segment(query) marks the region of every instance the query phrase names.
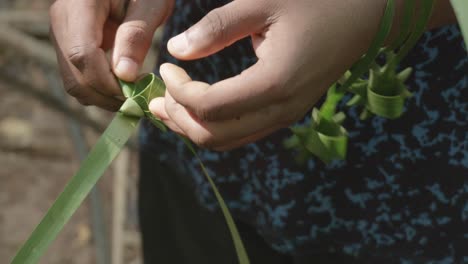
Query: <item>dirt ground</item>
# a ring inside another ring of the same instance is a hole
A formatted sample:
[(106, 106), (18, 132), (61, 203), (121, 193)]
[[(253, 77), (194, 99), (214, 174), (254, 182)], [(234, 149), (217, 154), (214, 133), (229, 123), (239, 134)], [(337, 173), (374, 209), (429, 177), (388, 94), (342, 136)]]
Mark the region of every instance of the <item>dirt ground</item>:
[[(50, 106), (22, 93), (14, 91), (0, 83), (0, 263), (8, 263), (24, 241), (30, 234), (79, 166), (79, 161), (69, 133), (66, 116), (50, 108)], [(40, 263), (54, 264), (95, 263), (94, 239), (91, 224), (89, 200), (86, 200), (49, 249)], [(133, 152), (130, 163), (129, 182), (127, 197), (128, 203), (126, 210), (125, 263), (141, 263), (136, 220), (135, 190), (137, 172), (136, 168), (137, 158)], [(102, 195), (107, 235), (111, 233), (113, 178), (111, 169), (100, 181), (99, 188)], [(0, 11), (7, 8), (20, 9), (46, 10), (51, 0), (22, 1), (0, 0)], [(92, 145), (97, 135), (87, 128), (86, 132), (88, 144)], [(104, 118), (104, 125), (110, 116), (94, 108), (94, 113)], [(2, 57), (2, 50), (0, 46), (0, 66), (4, 66), (9, 62)], [(35, 78), (35, 82), (45, 82), (40, 78)]]
[[(6, 87), (0, 86), (0, 243), (0, 263), (11, 258), (22, 243), (29, 235), (58, 195), (63, 189), (67, 181), (76, 171), (80, 164), (70, 137), (66, 119), (64, 115), (52, 110), (44, 104), (21, 93), (9, 91)], [(95, 263), (93, 236), (91, 232), (89, 209), (88, 199), (72, 218), (40, 262), (49, 264), (62, 263)], [(137, 231), (135, 206), (136, 158), (133, 153), (131, 163), (130, 180), (127, 215), (128, 231), (134, 235)], [(103, 199), (107, 228), (110, 229), (112, 213), (111, 208), (113, 177), (111, 169), (100, 181), (99, 186)], [(139, 257), (138, 241), (132, 240), (127, 245), (127, 263), (139, 263), (134, 261)], [(91, 146), (96, 138), (96, 133), (91, 133), (88, 128), (88, 141)]]
[[(68, 131), (67, 120), (64, 115), (52, 110), (44, 104), (21, 93), (11, 91), (0, 85), (0, 239), (0, 263), (11, 258), (22, 243), (28, 236), (58, 195), (63, 189), (67, 181), (77, 170), (79, 161)], [(89, 212), (89, 201), (86, 201), (72, 218), (43, 258), (41, 263), (94, 263), (94, 246), (91, 232)], [(110, 230), (112, 187), (112, 173), (107, 173), (100, 181), (100, 190), (103, 197), (107, 224)], [(135, 198), (131, 194), (128, 198), (130, 205), (128, 210), (129, 232), (136, 232), (135, 219)], [(129, 193), (135, 193), (136, 169), (136, 158), (134, 153), (132, 157), (131, 183)], [(135, 257), (138, 253), (137, 244), (129, 244), (129, 253)], [(88, 143), (92, 145), (96, 137), (96, 133), (91, 133), (88, 128)]]
[[(4, 91), (2, 88), (0, 103), (1, 123), (4, 136), (8, 129), (14, 130), (9, 137), (1, 136), (1, 145), (5, 146), (0, 150), (0, 220), (0, 259), (7, 260), (11, 258), (24, 240), (28, 237), (34, 227), (63, 188), (68, 178), (72, 175), (78, 164), (76, 158), (72, 155), (73, 151), (64, 123), (63, 117), (32, 100), (25, 100), (23, 95)], [(42, 263), (93, 263), (93, 251), (89, 235), (88, 206), (86, 205), (81, 207), (43, 259)], [(37, 145), (34, 152), (28, 151), (21, 151), (21, 144), (25, 147), (29, 144), (37, 144), (31, 141), (41, 142), (41, 146)], [(42, 146), (46, 146), (44, 150), (48, 155), (42, 155)]]

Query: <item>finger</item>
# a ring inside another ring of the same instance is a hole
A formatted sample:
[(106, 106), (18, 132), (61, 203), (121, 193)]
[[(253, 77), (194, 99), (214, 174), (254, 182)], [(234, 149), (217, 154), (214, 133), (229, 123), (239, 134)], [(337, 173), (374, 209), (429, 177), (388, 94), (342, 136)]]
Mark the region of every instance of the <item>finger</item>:
[(91, 89), (85, 89), (79, 98), (76, 98), (79, 103), (85, 106), (96, 106), (100, 108), (111, 112), (115, 112), (119, 110), (123, 102), (117, 99), (111, 98), (108, 97), (98, 93)]
[(140, 67), (142, 66), (144, 59), (151, 45), (153, 35), (157, 27), (163, 22), (169, 11), (170, 5), (170, 1), (141, 0), (143, 1), (131, 1), (128, 7), (127, 13), (123, 22), (119, 27), (116, 34), (115, 43), (112, 59), (115, 74), (120, 78), (126, 81), (134, 81), (138, 76)]
[(101, 48), (106, 51), (110, 50), (114, 45), (115, 36), (118, 28), (125, 17), (127, 11), (128, 5), (129, 0), (110, 0), (110, 7), (109, 16), (105, 23), (104, 27), (103, 38), (103, 42)]
[(105, 51), (107, 51), (111, 49), (114, 45), (115, 37), (119, 24), (117, 21), (109, 19), (105, 23), (103, 33), (103, 41), (101, 45), (101, 49)]
[(130, 0), (110, 0), (110, 3), (109, 18), (116, 21), (122, 21), (124, 18), (126, 14)]
[(234, 42), (247, 36), (252, 34), (261, 32), (266, 26), (273, 5), (266, 3), (270, 1), (259, 1), (235, 0), (224, 6), (213, 10), (209, 13), (197, 23), (186, 31), (173, 38), (169, 41), (167, 46), (170, 53), (174, 56), (180, 59), (194, 59), (204, 57), (212, 54), (230, 45)]
[(161, 97), (159, 97), (152, 100), (149, 105), (149, 108), (153, 115), (154, 115), (158, 118), (167, 126), (173, 131), (178, 134), (183, 136), (186, 137), (185, 133), (178, 127), (176, 123), (171, 120), (167, 113), (165, 109), (165, 99)]
[(204, 122), (200, 120), (181, 105), (176, 102), (169, 92), (166, 92), (165, 101), (165, 105), (166, 113), (170, 118), (184, 133), (184, 134), (196, 144), (204, 147), (213, 148), (230, 144), (257, 133), (272, 128), (285, 127), (293, 122), (287, 121), (283, 121), (281, 114), (284, 112), (282, 106), (272, 106), (244, 116), (241, 116), (237, 119), (218, 122)]
[[(81, 67), (77, 68), (81, 73), (81, 79), (84, 81), (82, 82), (96, 91), (96, 92), (109, 97), (118, 96), (122, 95), (121, 89), (114, 75), (113, 75), (111, 67), (106, 57), (104, 50), (97, 48), (84, 48), (82, 52), (83, 56), (80, 60)], [(75, 62), (77, 61), (72, 59), (72, 63)], [(76, 63), (72, 64), (76, 67)]]
[(62, 77), (63, 82), (66, 92), (77, 99), (81, 104), (86, 105), (94, 105), (109, 111), (117, 111), (120, 107), (123, 102), (115, 98), (103, 95), (99, 93), (87, 84), (82, 78), (82, 74), (69, 62), (63, 59), (63, 56), (58, 55), (59, 66)]
[(171, 64), (163, 64), (160, 69), (160, 73), (166, 84), (169, 91), (176, 101), (187, 108), (202, 120), (207, 121), (217, 121), (235, 118), (240, 115), (274, 104), (279, 104), (284, 102), (288, 102), (292, 90), (286, 89), (282, 75), (277, 68), (273, 68), (270, 64), (261, 60), (240, 74), (234, 77), (226, 79), (212, 85), (205, 83), (192, 81), (187, 75), (183, 69)]
[[(103, 29), (107, 14), (107, 7), (100, 1), (82, 0), (84, 1), (74, 1), (74, 4), (59, 2), (51, 7), (51, 20), (53, 40), (60, 60), (65, 60), (80, 72), (82, 82), (91, 87), (101, 94), (111, 96), (121, 95), (121, 91), (119, 86), (113, 75), (104, 51), (100, 48), (103, 41)], [(66, 11), (67, 8), (73, 8), (73, 11)], [(68, 65), (63, 62), (62, 65)]]
[(81, 104), (86, 106), (93, 105), (109, 111), (115, 112), (119, 109), (123, 102), (117, 99), (111, 97), (105, 96), (97, 92), (93, 89), (83, 84), (82, 80), (74, 76), (70, 78), (70, 74), (69, 77), (63, 79), (64, 87), (68, 94), (69, 94), (76, 98)]

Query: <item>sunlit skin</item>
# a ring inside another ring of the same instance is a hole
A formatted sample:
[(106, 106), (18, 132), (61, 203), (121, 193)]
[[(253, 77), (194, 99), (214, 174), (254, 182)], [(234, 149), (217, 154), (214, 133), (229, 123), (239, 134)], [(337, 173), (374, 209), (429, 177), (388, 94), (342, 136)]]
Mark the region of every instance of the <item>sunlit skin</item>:
[[(191, 60), (208, 56), (245, 37), (251, 37), (258, 62), (240, 74), (213, 84), (209, 84), (192, 80), (183, 69), (171, 64), (163, 64), (159, 71), (167, 86), (166, 96), (151, 101), (150, 110), (172, 130), (187, 137), (199, 145), (217, 150), (227, 150), (255, 141), (283, 127), (287, 127), (303, 116), (338, 78), (366, 51), (378, 28), (386, 0), (375, 1), (361, 0), (350, 1), (332, 0), (328, 1), (302, 0), (291, 1), (277, 0), (236, 0), (207, 14), (201, 21), (168, 42), (168, 50), (175, 57), (182, 60)], [(52, 28), (65, 88), (83, 104), (94, 105), (110, 110), (117, 110), (121, 103), (119, 99), (120, 91), (113, 74), (124, 80), (133, 81), (137, 77), (139, 69), (150, 45), (151, 37), (156, 29), (172, 11), (173, 1), (158, 1), (154, 0), (130, 1), (125, 15), (123, 1), (73, 0), (58, 0), (51, 9)], [(439, 0), (429, 26), (433, 27), (456, 22), (449, 1)], [(397, 14), (390, 39), (398, 35), (398, 23), (401, 12), (403, 0), (398, 0)], [(105, 56), (105, 50), (113, 48), (110, 63)]]

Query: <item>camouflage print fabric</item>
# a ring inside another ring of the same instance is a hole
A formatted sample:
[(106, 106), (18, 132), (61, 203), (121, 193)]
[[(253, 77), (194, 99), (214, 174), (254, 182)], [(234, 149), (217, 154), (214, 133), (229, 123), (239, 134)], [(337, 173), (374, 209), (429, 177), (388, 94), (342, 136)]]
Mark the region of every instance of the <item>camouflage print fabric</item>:
[[(335, 161), (328, 166), (316, 159), (311, 159), (304, 165), (297, 164), (294, 159), (295, 152), (282, 148), (282, 141), (292, 133), (285, 128), (258, 142), (232, 151), (219, 153), (200, 149), (199, 154), (221, 191), (235, 218), (252, 226), (277, 251), (290, 254), (307, 254), (320, 251), (337, 252), (360, 257), (370, 262), (386, 260), (383, 263), (468, 263), (468, 58), (459, 30), (456, 26), (449, 26), (425, 34), (403, 64), (414, 68), (414, 72), (408, 83), (413, 96), (407, 103), (405, 113), (399, 120), (390, 120), (374, 117), (366, 121), (359, 120), (359, 109), (342, 109), (349, 114), (344, 126), (349, 130), (350, 142), (347, 161)], [(166, 52), (166, 41), (196, 22), (212, 9), (227, 2), (206, 0), (190, 1), (177, 0), (174, 14), (167, 23), (159, 62), (172, 62), (185, 68), (193, 79), (212, 83), (239, 73), (256, 61), (249, 40), (243, 40), (208, 58), (189, 62), (177, 61)], [(156, 154), (160, 161), (176, 169), (190, 180), (201, 205), (211, 209), (217, 208), (217, 203), (196, 161), (173, 133), (162, 134), (148, 123), (144, 123), (140, 136), (142, 148)]]

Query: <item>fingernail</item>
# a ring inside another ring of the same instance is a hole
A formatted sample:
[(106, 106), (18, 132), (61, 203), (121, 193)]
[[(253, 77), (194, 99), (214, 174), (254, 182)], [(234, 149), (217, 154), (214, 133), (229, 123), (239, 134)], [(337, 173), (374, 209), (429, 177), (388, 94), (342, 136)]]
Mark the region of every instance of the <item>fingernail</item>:
[(154, 99), (150, 101), (149, 108), (152, 113), (158, 118), (162, 120), (167, 119), (167, 116), (164, 115), (164, 99), (162, 98), (154, 98)]
[(121, 79), (125, 81), (134, 81), (137, 77), (139, 68), (137, 63), (133, 61), (133, 60), (129, 58), (124, 57), (119, 59), (118, 63), (115, 69), (115, 74)]
[(188, 44), (187, 39), (185, 33), (182, 33), (178, 35), (169, 40), (168, 45), (168, 47), (171, 51), (179, 54), (183, 54), (187, 49), (188, 48)]
[(155, 100), (158, 98), (153, 98), (155, 99), (151, 100), (148, 106), (150, 111), (154, 113), (157, 112), (158, 108), (159, 108), (159, 104), (158, 100)]
[(159, 72), (160, 74), (162, 79), (165, 80), (167, 65), (168, 64), (164, 63), (160, 66)]

